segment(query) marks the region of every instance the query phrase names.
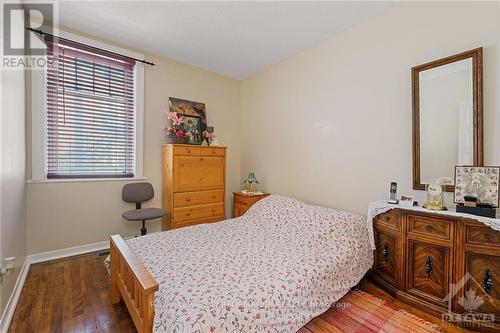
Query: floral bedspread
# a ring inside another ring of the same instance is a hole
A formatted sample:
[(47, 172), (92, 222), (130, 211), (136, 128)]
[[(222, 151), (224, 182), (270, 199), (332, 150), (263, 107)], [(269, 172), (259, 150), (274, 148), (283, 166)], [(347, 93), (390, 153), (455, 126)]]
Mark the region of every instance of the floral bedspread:
[(311, 319), (325, 311), (358, 282), (372, 265), (373, 259), (365, 218), (354, 214), (306, 204), (297, 200), (276, 195), (272, 195), (256, 203), (243, 217), (212, 224), (206, 224), (153, 234), (128, 240), (128, 244), (159, 284), (159, 290), (155, 296), (155, 307), (154, 332), (295, 332)]

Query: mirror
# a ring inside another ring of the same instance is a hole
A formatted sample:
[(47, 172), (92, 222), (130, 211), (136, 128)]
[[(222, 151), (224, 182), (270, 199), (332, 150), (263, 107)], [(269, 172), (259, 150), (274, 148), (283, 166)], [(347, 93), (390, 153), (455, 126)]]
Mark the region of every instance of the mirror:
[[(444, 177), (454, 178), (455, 166), (460, 165), (483, 166), (482, 95), (482, 47), (412, 68), (413, 102), (413, 189), (424, 190), (426, 185), (433, 179)], [(452, 185), (447, 185), (446, 190), (452, 192), (454, 189)]]

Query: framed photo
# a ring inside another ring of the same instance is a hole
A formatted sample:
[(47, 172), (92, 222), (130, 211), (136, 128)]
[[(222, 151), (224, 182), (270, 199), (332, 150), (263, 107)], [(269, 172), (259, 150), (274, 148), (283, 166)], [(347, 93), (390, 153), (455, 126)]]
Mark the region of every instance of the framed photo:
[(414, 196), (405, 195), (401, 195), (399, 202), (399, 205), (405, 207), (413, 207), (413, 205), (415, 200)]
[(499, 204), (499, 185), (500, 167), (485, 167), (463, 166), (455, 166), (455, 181), (454, 202), (458, 204), (465, 204), (464, 196), (476, 197), (479, 204), (488, 204), (498, 209)]
[(202, 143), (202, 139), (201, 122), (201, 118), (184, 115), (183, 116), (183, 127), (188, 137), (188, 144), (200, 144)]

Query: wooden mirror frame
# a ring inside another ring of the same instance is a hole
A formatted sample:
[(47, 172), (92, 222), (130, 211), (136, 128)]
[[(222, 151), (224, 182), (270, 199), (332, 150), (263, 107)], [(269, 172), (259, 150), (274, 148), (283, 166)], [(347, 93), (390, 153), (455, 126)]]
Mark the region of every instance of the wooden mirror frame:
[[(483, 63), (483, 48), (481, 47), (421, 65), (412, 68), (412, 91), (413, 113), (412, 121), (413, 147), (413, 189), (418, 190), (425, 190), (425, 184), (421, 183), (420, 162), (420, 117), (419, 84), (419, 73), (423, 71), (449, 64), (455, 62), (467, 59), (472, 57), (473, 75), (473, 144), (474, 150), (473, 152), (474, 166), (483, 166), (484, 161), (483, 152), (483, 75), (482, 71)], [(445, 191), (449, 192), (454, 192), (454, 185), (446, 185)]]

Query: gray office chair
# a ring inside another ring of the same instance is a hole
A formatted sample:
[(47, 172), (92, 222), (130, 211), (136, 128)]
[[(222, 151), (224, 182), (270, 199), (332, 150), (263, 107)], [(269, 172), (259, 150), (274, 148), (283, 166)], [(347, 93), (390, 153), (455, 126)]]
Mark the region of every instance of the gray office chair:
[(142, 221), (141, 235), (147, 235), (147, 230), (145, 226), (145, 221), (163, 217), (164, 213), (162, 209), (156, 208), (141, 208), (142, 202), (148, 201), (154, 197), (154, 191), (152, 185), (149, 183), (131, 183), (123, 186), (122, 193), (122, 200), (129, 203), (136, 203), (136, 209), (127, 211), (122, 214), (123, 218), (129, 221)]

